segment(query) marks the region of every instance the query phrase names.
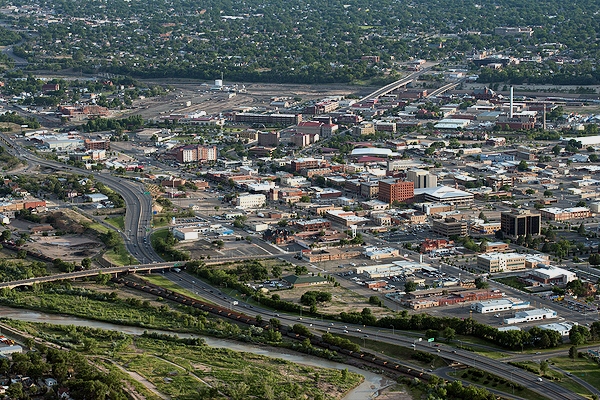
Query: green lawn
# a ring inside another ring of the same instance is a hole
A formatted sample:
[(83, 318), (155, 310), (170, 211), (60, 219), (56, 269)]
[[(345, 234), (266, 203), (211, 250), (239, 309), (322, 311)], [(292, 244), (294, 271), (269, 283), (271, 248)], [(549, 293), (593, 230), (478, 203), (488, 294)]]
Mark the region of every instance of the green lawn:
[(363, 377), (347, 370), (313, 367), (294, 363), (277, 358), (219, 348), (214, 348), (198, 343), (190, 343), (185, 340), (141, 337), (134, 337), (120, 333), (82, 327), (57, 326), (8, 320), (6, 322), (39, 337), (62, 344), (116, 373), (119, 379), (127, 380), (139, 389), (144, 398), (156, 400), (157, 396), (150, 393), (139, 383), (132, 380), (123, 370), (136, 372), (148, 380), (162, 393), (173, 399), (184, 400), (209, 399), (340, 399), (350, 390), (363, 381)]
[[(541, 375), (546, 379), (551, 380), (560, 385), (573, 392), (581, 395), (590, 398), (591, 394), (588, 390), (578, 383), (571, 379), (566, 375), (558, 371), (556, 371), (550, 368), (544, 373), (541, 372), (539, 363), (531, 361), (514, 363), (515, 366)], [(556, 365), (552, 359), (551, 361)], [(566, 368), (562, 370), (568, 370)], [(571, 360), (565, 357), (566, 359)]]
[(89, 224), (89, 228), (98, 232), (99, 233), (104, 233), (108, 232), (109, 228), (99, 223), (95, 222)]
[[(472, 368), (469, 368), (457, 371), (449, 374), (458, 379), (480, 385), (490, 389), (498, 390), (510, 394), (514, 394), (522, 398), (530, 400), (539, 400), (540, 398), (539, 394), (518, 385), (513, 386), (510, 381), (496, 376), (492, 374)], [(478, 373), (484, 376), (483, 377), (474, 375)]]
[(114, 226), (119, 229), (123, 230), (125, 229), (124, 216), (117, 216), (113, 217), (109, 217), (105, 219), (105, 223), (106, 222)]
[(151, 241), (153, 241), (160, 238), (165, 239), (166, 239), (169, 232), (169, 230), (167, 229), (160, 229), (153, 232), (152, 231), (151, 237)]
[(372, 336), (369, 338), (362, 338), (345, 335), (336, 335), (347, 339), (376, 354), (377, 353), (381, 354), (401, 360), (405, 360), (411, 364), (423, 367), (424, 369), (437, 368), (448, 365), (439, 357), (435, 356), (435, 358), (430, 362), (421, 361), (411, 357), (415, 354), (415, 350), (408, 348), (387, 343), (379, 342), (376, 337)]
[[(555, 366), (574, 375), (575, 376), (587, 382), (597, 388), (600, 387), (600, 368), (596, 362), (583, 358), (571, 359), (567, 357), (555, 357), (550, 359), (550, 362)], [(570, 379), (566, 379), (560, 384), (582, 395), (586, 396), (590, 396), (589, 392), (584, 388)], [(579, 389), (575, 388), (571, 389), (570, 385), (576, 385)]]
[(152, 218), (152, 226), (155, 228), (163, 227), (168, 225), (169, 223), (169, 218), (165, 216), (157, 215)]
[(161, 275), (159, 274), (150, 274), (148, 275), (143, 275), (142, 278), (146, 281), (155, 285), (157, 285), (174, 292), (197, 299), (207, 302), (209, 302), (199, 294), (193, 292), (185, 289)]
[(504, 278), (493, 278), (491, 279), (495, 281), (515, 288), (521, 290), (528, 292), (525, 288), (526, 286), (523, 282), (519, 281), (517, 277), (506, 277)]
[(136, 265), (140, 263), (125, 249), (124, 244), (120, 244), (116, 249), (111, 249), (105, 252), (104, 257), (109, 261), (114, 264), (122, 266), (129, 265)]

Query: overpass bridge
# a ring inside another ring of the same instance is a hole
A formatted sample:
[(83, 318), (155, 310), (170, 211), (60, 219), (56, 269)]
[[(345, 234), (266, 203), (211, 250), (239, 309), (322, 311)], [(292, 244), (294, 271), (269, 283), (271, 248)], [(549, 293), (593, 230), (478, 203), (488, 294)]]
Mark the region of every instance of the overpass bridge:
[(112, 276), (116, 276), (125, 273), (150, 272), (173, 267), (180, 263), (174, 262), (170, 262), (168, 263), (157, 263), (141, 265), (101, 268), (58, 274), (27, 279), (0, 283), (0, 289), (7, 288), (11, 289), (23, 286), (30, 286), (36, 284), (64, 280), (68, 280), (96, 276), (102, 274), (109, 274)]
[(437, 96), (455, 88), (467, 80), (464, 78), (460, 80), (459, 81), (447, 84), (439, 88), (434, 90), (427, 95), (426, 98), (429, 98)]
[[(115, 277), (121, 274), (144, 272), (150, 272), (173, 268), (185, 264), (182, 260), (175, 262), (166, 262), (136, 265), (122, 266), (115, 266), (109, 265), (103, 268), (98, 268), (51, 275), (0, 283), (0, 290), (4, 288), (12, 289), (18, 287), (63, 280), (70, 280), (96, 276), (102, 274), (109, 274)], [(253, 259), (267, 259), (278, 258), (282, 256), (281, 254), (272, 254), (272, 255), (216, 257), (202, 261), (207, 265), (213, 265), (236, 261), (241, 261)]]
[(421, 70), (415, 72), (399, 80), (389, 84), (381, 88), (358, 100), (359, 103), (382, 96), (391, 92), (399, 88), (407, 85), (413, 82), (418, 76), (431, 70), (431, 67), (428, 67)]

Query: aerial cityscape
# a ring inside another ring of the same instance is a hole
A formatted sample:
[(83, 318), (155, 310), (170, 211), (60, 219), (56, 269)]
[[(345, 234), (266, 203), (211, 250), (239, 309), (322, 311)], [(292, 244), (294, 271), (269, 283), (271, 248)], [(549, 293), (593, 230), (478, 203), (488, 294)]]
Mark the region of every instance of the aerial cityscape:
[(600, 399), (600, 176), (600, 3), (589, 0), (460, 1), (225, 2), (103, 0), (96, 2), (8, 0), (0, 3), (0, 386), (0, 399), (142, 400), (231, 399), (457, 400), (464, 399)]

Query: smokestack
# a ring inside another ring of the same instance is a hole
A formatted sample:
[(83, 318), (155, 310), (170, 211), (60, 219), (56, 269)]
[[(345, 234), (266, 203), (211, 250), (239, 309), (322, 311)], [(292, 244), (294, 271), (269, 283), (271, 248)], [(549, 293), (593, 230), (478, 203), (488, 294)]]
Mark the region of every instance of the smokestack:
[(514, 97), (514, 93), (513, 86), (511, 86), (510, 89), (510, 107), (509, 116), (512, 120), (513, 116), (513, 111)]
[(544, 104), (543, 113), (543, 129), (545, 132), (546, 128), (546, 104)]

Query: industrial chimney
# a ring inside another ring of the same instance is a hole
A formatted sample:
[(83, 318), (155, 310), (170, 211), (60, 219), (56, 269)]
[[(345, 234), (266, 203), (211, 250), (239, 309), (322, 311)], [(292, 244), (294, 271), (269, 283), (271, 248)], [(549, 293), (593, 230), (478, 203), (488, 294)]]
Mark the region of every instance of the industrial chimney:
[(510, 105), (509, 118), (513, 119), (513, 113), (514, 95), (514, 90), (512, 85), (510, 88)]

